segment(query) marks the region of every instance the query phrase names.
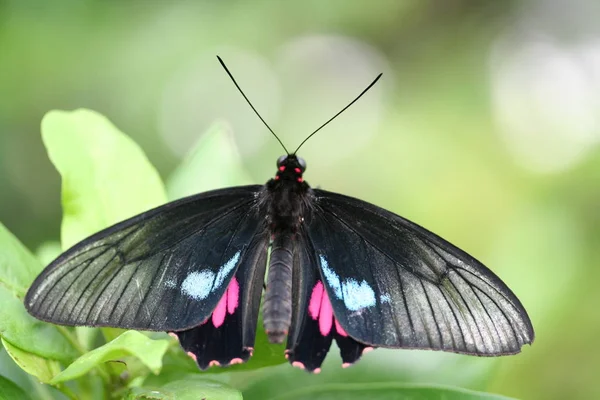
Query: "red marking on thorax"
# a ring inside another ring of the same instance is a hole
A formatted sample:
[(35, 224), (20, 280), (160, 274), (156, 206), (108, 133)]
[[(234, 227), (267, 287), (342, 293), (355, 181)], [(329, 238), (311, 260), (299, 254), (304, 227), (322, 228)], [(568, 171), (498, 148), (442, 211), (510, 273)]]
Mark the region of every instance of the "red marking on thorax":
[(224, 322), (227, 313), (233, 314), (238, 306), (239, 302), (239, 284), (237, 281), (236, 277), (233, 277), (229, 285), (224, 294), (218, 303), (212, 314), (212, 322), (215, 327), (216, 328), (220, 327)]
[(301, 169), (299, 168), (295, 168), (294, 171), (298, 174), (302, 173), (301, 172)]
[(313, 288), (309, 302), (308, 309), (310, 317), (314, 320), (318, 320), (320, 333), (324, 336), (328, 336), (330, 333), (333, 325), (335, 324), (335, 330), (339, 335), (344, 337), (348, 336), (337, 320), (334, 316), (332, 306), (325, 289), (321, 281), (318, 281)]
[(279, 169), (279, 171), (283, 172), (284, 170), (285, 172), (286, 167), (284, 166), (280, 166)]

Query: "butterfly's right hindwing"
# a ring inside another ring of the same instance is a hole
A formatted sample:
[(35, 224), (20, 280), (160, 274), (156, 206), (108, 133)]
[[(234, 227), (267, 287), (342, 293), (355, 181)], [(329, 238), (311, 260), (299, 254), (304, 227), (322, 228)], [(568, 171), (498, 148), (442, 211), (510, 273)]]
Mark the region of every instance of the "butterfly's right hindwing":
[(333, 309), (319, 272), (319, 265), (314, 251), (304, 231), (300, 231), (295, 239), (296, 243), (294, 257), (294, 269), (292, 291), (292, 319), (286, 347), (286, 357), (291, 364), (309, 371), (318, 372), (334, 339), (340, 351), (343, 365), (347, 366), (357, 361), (368, 346), (356, 341), (343, 330), (333, 313)]
[(50, 264), (36, 279), (27, 293), (25, 304), (29, 312), (39, 319), (65, 325), (110, 326), (135, 329), (169, 331), (188, 329), (201, 323), (209, 317), (224, 294), (239, 265), (244, 262), (250, 244), (262, 236), (267, 237), (263, 214), (259, 208), (258, 196), (261, 186), (254, 185), (213, 191), (182, 199), (151, 210), (106, 229), (75, 245)]

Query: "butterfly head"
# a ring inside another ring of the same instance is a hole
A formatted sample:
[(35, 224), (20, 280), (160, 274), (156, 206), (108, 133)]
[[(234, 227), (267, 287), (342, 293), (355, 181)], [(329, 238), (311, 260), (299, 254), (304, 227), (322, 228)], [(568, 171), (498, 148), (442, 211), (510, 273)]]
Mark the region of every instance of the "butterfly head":
[(303, 182), (303, 173), (306, 169), (306, 162), (302, 158), (292, 154), (288, 155), (284, 155), (278, 158), (277, 163), (277, 168), (278, 170), (274, 180), (291, 180), (299, 182)]

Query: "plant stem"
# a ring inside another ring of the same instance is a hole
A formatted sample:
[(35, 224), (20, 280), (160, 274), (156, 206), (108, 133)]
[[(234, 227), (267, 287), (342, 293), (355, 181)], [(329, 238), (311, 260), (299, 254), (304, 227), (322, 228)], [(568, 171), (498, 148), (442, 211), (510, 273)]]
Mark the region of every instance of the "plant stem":
[(86, 353), (86, 351), (74, 335), (67, 327), (59, 325), (55, 325), (59, 331), (80, 354), (82, 355)]
[(67, 386), (64, 384), (60, 384), (55, 387), (59, 390), (69, 398), (74, 400), (78, 400), (78, 396)]

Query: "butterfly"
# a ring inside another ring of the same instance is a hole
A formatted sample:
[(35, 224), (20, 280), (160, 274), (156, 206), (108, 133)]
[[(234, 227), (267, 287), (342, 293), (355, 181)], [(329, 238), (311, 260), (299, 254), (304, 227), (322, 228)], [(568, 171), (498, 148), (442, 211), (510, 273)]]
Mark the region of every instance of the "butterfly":
[[(358, 97), (310, 135), (292, 153), (288, 152), (277, 160), (277, 174), (264, 185), (250, 185), (210, 191), (168, 203), (102, 230), (68, 249), (43, 270), (31, 286), (24, 301), (28, 312), (39, 319), (61, 325), (109, 326), (131, 329), (171, 332), (201, 369), (246, 362), (253, 352), (261, 301), (264, 328), (271, 343), (286, 343), (285, 356), (292, 365), (317, 373), (334, 339), (340, 350), (343, 366), (349, 366), (374, 347), (438, 350), (482, 356), (497, 356), (517, 353), (534, 339), (533, 325), (520, 301), (499, 278), (475, 258), (422, 227), (378, 206), (344, 195), (310, 187), (303, 177), (307, 163), (295, 153), (309, 138), (354, 103), (381, 77), (381, 73)], [(251, 104), (221, 59), (217, 58), (240, 92), (277, 140), (285, 147)]]

